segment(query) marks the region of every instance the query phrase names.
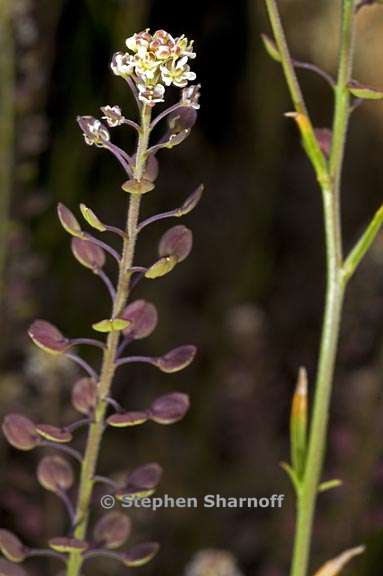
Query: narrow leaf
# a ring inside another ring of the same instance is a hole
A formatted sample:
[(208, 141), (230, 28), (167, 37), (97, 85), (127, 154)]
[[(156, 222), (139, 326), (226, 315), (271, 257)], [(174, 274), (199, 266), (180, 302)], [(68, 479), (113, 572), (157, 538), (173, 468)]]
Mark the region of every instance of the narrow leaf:
[(365, 548), (364, 546), (360, 546), (348, 550), (344, 552), (332, 560), (326, 562), (320, 570), (316, 572), (314, 576), (337, 576), (350, 560), (364, 552)]
[(343, 482), (341, 480), (337, 479), (333, 479), (333, 480), (326, 481), (321, 483), (318, 488), (318, 492), (321, 493), (342, 486)]
[(261, 38), (265, 49), (269, 56), (274, 60), (278, 62), (282, 61), (280, 54), (276, 45), (274, 41), (269, 37), (265, 34), (261, 34)]
[(356, 97), (361, 99), (372, 100), (383, 100), (383, 90), (379, 90), (375, 88), (355, 81), (351, 81), (348, 85), (349, 90), (352, 95)]
[(383, 204), (378, 210), (362, 235), (347, 257), (343, 265), (343, 273), (345, 281), (348, 281), (355, 271), (375, 239), (383, 223)]

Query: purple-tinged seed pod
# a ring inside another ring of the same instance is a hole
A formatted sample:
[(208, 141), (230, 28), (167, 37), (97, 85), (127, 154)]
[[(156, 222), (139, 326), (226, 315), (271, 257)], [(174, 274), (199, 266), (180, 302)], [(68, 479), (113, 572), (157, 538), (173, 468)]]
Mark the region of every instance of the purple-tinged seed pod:
[(59, 219), (64, 229), (71, 235), (77, 237), (82, 237), (83, 235), (80, 224), (72, 212), (63, 204), (59, 203), (57, 207), (57, 211)]
[(160, 548), (159, 543), (145, 543), (139, 544), (135, 546), (126, 552), (122, 555), (122, 559), (125, 565), (129, 567), (139, 567), (144, 565), (151, 561), (157, 554)]
[(95, 525), (94, 532), (94, 538), (97, 544), (103, 546), (108, 549), (115, 549), (120, 547), (129, 537), (131, 530), (131, 522), (129, 517), (125, 514), (116, 511), (112, 511), (102, 516)]
[(69, 443), (72, 439), (72, 435), (67, 429), (63, 428), (58, 428), (58, 427), (46, 424), (37, 424), (36, 429), (37, 433), (44, 438), (50, 441), (58, 443)]
[(115, 495), (119, 499), (125, 496), (138, 497), (150, 496), (158, 485), (162, 476), (162, 469), (160, 465), (156, 463), (148, 463), (150, 464), (143, 465), (133, 470), (128, 476), (125, 485), (117, 491)]
[(28, 333), (33, 342), (43, 350), (52, 354), (59, 354), (63, 353), (70, 348), (71, 343), (69, 339), (64, 336), (57, 327), (47, 321), (38, 319), (33, 322), (28, 331)]
[(0, 529), (0, 550), (3, 555), (9, 560), (16, 563), (21, 562), (26, 558), (28, 553), (28, 549), (24, 546), (17, 536), (8, 530)]
[(140, 425), (144, 423), (148, 420), (148, 416), (146, 412), (132, 411), (133, 412), (120, 413), (114, 414), (107, 418), (107, 422), (110, 426), (119, 428), (135, 426)]
[(186, 129), (190, 130), (196, 122), (197, 118), (197, 112), (193, 107), (189, 106), (183, 106), (178, 108), (168, 115), (168, 124), (169, 128), (172, 133), (177, 133), (181, 132)]
[(12, 413), (5, 416), (2, 426), (3, 432), (9, 443), (14, 447), (20, 450), (27, 451), (31, 450), (37, 446), (40, 440), (36, 430), (35, 424), (29, 419), (22, 415)]
[(73, 485), (74, 477), (72, 468), (68, 461), (60, 456), (46, 456), (40, 462), (37, 471), (37, 477), (41, 485), (46, 489), (50, 491), (57, 492), (66, 491)]
[(128, 320), (131, 324), (123, 332), (124, 336), (130, 337), (134, 339), (139, 339), (147, 337), (153, 332), (157, 325), (158, 321), (158, 314), (156, 308), (153, 304), (142, 299), (130, 303), (127, 307), (126, 307), (121, 315), (122, 318)]
[(177, 209), (177, 217), (183, 216), (187, 214), (193, 210), (199, 202), (202, 196), (204, 190), (204, 186), (200, 184), (194, 192), (188, 196), (182, 205), (182, 206)]
[(192, 233), (185, 225), (176, 225), (168, 230), (162, 237), (159, 244), (159, 254), (161, 257), (174, 256), (177, 258), (177, 262), (181, 262), (190, 254), (193, 243), (193, 238)]
[(93, 242), (86, 240), (74, 237), (71, 242), (71, 249), (74, 256), (82, 265), (92, 270), (96, 271), (102, 269), (105, 263), (106, 259), (104, 250)]
[(154, 362), (157, 367), (162, 371), (167, 373), (171, 373), (179, 371), (189, 366), (194, 359), (197, 351), (196, 347), (192, 345), (184, 345), (174, 349), (170, 351), (166, 354), (160, 357), (156, 358)]
[(77, 381), (74, 385), (72, 392), (71, 399), (73, 407), (79, 412), (86, 415), (91, 415), (96, 407), (97, 401), (97, 383), (94, 379), (85, 377)]
[(89, 543), (85, 541), (79, 540), (75, 538), (61, 537), (56, 537), (49, 540), (49, 546), (54, 550), (61, 553), (79, 552), (83, 552), (87, 550), (89, 546)]
[(164, 396), (163, 396), (154, 401), (148, 412), (150, 419), (157, 423), (166, 425), (176, 423), (184, 417), (190, 406), (189, 396), (183, 393), (175, 392)]
[(25, 570), (20, 566), (13, 564), (6, 560), (2, 559), (0, 559), (0, 576), (27, 576), (27, 574)]

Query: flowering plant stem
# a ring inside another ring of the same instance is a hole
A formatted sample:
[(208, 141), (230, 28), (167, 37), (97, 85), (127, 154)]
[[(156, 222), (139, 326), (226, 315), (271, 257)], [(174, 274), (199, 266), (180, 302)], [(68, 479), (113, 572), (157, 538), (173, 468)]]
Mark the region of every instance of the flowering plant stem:
[[(342, 19), (338, 74), (335, 90), (335, 105), (331, 151), (328, 160), (316, 150), (310, 154), (315, 133), (308, 115), (288, 47), (275, 0), (265, 0), (277, 47), (295, 109), (295, 117), (301, 132), (304, 147), (314, 167), (322, 194), (326, 248), (326, 259), (327, 277), (325, 305), (312, 419), (303, 472), (296, 485), (297, 499), (297, 515), (291, 576), (306, 576), (308, 572), (313, 523), (326, 446), (330, 404), (345, 288), (349, 277), (343, 262), (341, 226), (340, 199), (341, 178), (346, 137), (350, 111), (350, 95), (348, 84), (351, 79), (355, 10), (355, 0), (342, 0)], [(300, 121), (299, 115), (304, 117), (305, 122)]]
[[(99, 384), (99, 396), (94, 416), (94, 420), (89, 429), (87, 443), (82, 465), (80, 483), (76, 509), (74, 537), (82, 541), (86, 536), (91, 497), (95, 480), (95, 474), (100, 446), (105, 425), (104, 421), (108, 398), (116, 367), (116, 360), (119, 335), (118, 331), (113, 331), (108, 334), (106, 348), (104, 352)], [(112, 317), (117, 317), (122, 311), (128, 299), (131, 270), (134, 258), (141, 196), (137, 194), (129, 194), (129, 205), (122, 256), (119, 268), (119, 274), (116, 294), (113, 304)], [(136, 158), (133, 173), (135, 180), (141, 181), (144, 170), (150, 132), (151, 108), (143, 104), (141, 111), (141, 123), (139, 133)], [(78, 552), (72, 552), (69, 557), (66, 576), (79, 576), (84, 557)]]

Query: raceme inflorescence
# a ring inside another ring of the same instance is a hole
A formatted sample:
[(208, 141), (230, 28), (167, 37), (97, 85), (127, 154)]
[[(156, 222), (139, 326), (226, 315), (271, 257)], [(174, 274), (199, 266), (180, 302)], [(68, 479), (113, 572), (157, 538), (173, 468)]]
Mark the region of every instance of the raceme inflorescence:
[[(129, 516), (118, 511), (103, 513), (92, 528), (89, 520), (96, 484), (106, 484), (108, 493), (117, 499), (136, 498), (152, 494), (161, 479), (161, 467), (156, 463), (143, 464), (129, 473), (120, 475), (121, 482), (97, 474), (97, 465), (104, 432), (109, 427), (122, 428), (141, 425), (150, 420), (161, 425), (172, 424), (182, 419), (189, 407), (189, 397), (184, 393), (174, 392), (153, 400), (149, 407), (124, 409), (112, 396), (112, 383), (117, 369), (129, 363), (148, 363), (165, 373), (175, 373), (187, 367), (195, 358), (196, 348), (192, 345), (181, 345), (163, 354), (153, 356), (129, 355), (126, 351), (130, 343), (148, 337), (157, 325), (157, 311), (155, 305), (143, 299), (130, 300), (131, 292), (142, 279), (152, 280), (166, 275), (188, 256), (192, 247), (192, 232), (184, 225), (174, 225), (160, 238), (157, 257), (145, 267), (134, 262), (137, 238), (146, 227), (157, 221), (181, 217), (191, 212), (200, 200), (203, 189), (200, 185), (179, 207), (140, 221), (140, 207), (142, 196), (154, 190), (158, 172), (157, 152), (179, 145), (189, 134), (196, 120), (199, 103), (199, 85), (189, 83), (197, 78), (189, 63), (195, 58), (193, 43), (184, 36), (174, 38), (162, 29), (152, 34), (148, 29), (126, 39), (127, 51), (114, 54), (111, 64), (112, 72), (126, 81), (137, 103), (139, 122), (126, 118), (119, 106), (102, 106), (102, 120), (89, 116), (79, 116), (78, 121), (86, 143), (109, 150), (118, 161), (125, 175), (122, 190), (129, 196), (126, 224), (121, 228), (106, 223), (84, 204), (80, 204), (80, 213), (92, 232), (85, 231), (76, 216), (63, 204), (58, 204), (58, 217), (64, 229), (70, 235), (73, 257), (103, 281), (111, 300), (111, 315), (92, 324), (93, 331), (105, 334), (105, 339), (91, 338), (68, 338), (55, 326), (44, 320), (35, 320), (28, 331), (34, 343), (49, 354), (65, 356), (75, 362), (85, 375), (74, 383), (71, 395), (72, 406), (81, 416), (66, 427), (49, 423), (36, 423), (24, 415), (14, 413), (6, 415), (2, 428), (9, 443), (18, 450), (27, 451), (37, 448), (50, 449), (37, 466), (37, 479), (44, 488), (56, 494), (62, 501), (68, 515), (68, 533), (52, 537), (46, 550), (29, 548), (8, 530), (0, 530), (0, 549), (4, 557), (0, 561), (0, 576), (22, 576), (26, 573), (21, 563), (30, 557), (43, 556), (52, 557), (65, 564), (61, 574), (69, 576), (85, 575), (87, 560), (97, 557), (111, 558), (130, 568), (143, 565), (155, 556), (160, 546), (148, 541), (118, 552), (132, 531)], [(137, 147), (131, 155), (111, 141), (111, 129), (127, 125), (137, 133)], [(100, 366), (96, 369), (76, 352), (81, 346), (96, 346), (102, 355)], [(171, 86), (181, 90), (178, 102), (153, 115), (154, 110), (164, 101)], [(118, 273), (115, 281), (103, 270), (108, 256), (117, 264)], [(82, 453), (72, 445), (75, 435), (87, 430), (85, 448)], [(100, 238), (99, 234), (117, 236), (123, 245), (119, 251)], [(163, 134), (157, 142), (151, 143), (152, 129), (165, 123)], [(76, 491), (76, 474), (73, 464), (80, 466)]]

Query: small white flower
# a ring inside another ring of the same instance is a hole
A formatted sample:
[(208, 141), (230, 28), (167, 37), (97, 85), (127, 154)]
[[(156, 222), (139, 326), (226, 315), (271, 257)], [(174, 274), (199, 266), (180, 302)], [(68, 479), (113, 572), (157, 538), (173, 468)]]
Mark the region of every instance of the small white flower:
[(181, 100), (181, 104), (185, 106), (191, 107), (195, 109), (199, 109), (200, 107), (199, 100), (200, 96), (200, 92), (201, 84), (192, 85), (185, 87), (182, 91)]
[(149, 30), (150, 29), (146, 29), (146, 30), (139, 33), (136, 33), (132, 36), (125, 40), (126, 45), (128, 49), (136, 53), (143, 55), (146, 51), (152, 39), (151, 33), (150, 35)]
[(150, 106), (154, 106), (154, 104), (165, 101), (164, 100), (165, 87), (161, 84), (152, 85), (152, 86), (140, 83), (138, 86), (139, 92), (138, 97), (141, 101)]
[(105, 147), (105, 143), (110, 140), (110, 135), (108, 129), (98, 120), (91, 116), (82, 116), (77, 118), (78, 123), (83, 133), (85, 141), (88, 145), (95, 145), (99, 147)]
[(144, 81), (148, 80), (149, 84), (153, 84), (153, 80), (160, 65), (160, 63), (151, 53), (146, 53), (142, 58), (137, 54), (135, 58), (135, 71), (137, 75)]
[(100, 108), (104, 115), (102, 119), (106, 120), (109, 127), (115, 127), (124, 124), (126, 119), (122, 114), (120, 107), (116, 105), (112, 107), (108, 105)]
[(175, 65), (173, 61), (170, 65), (161, 65), (161, 76), (163, 81), (165, 85), (169, 86), (173, 84), (178, 87), (182, 88), (187, 86), (188, 81), (192, 81), (196, 79), (196, 74), (190, 71), (190, 67), (187, 63), (188, 58), (184, 56), (177, 61)]
[(193, 41), (188, 42), (190, 41), (184, 35), (181, 36), (175, 39), (175, 53), (179, 56), (185, 56), (193, 60), (196, 56), (196, 54), (193, 50)]
[(128, 77), (132, 75), (134, 71), (135, 60), (133, 56), (128, 53), (117, 52), (113, 56), (112, 60), (111, 65), (112, 70), (115, 75), (120, 76), (124, 78)]

